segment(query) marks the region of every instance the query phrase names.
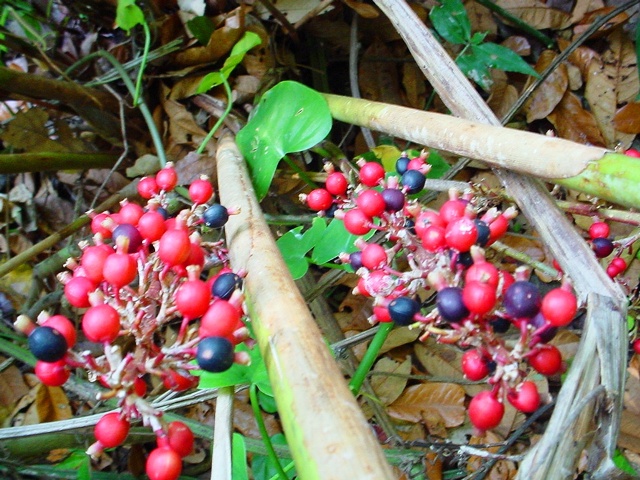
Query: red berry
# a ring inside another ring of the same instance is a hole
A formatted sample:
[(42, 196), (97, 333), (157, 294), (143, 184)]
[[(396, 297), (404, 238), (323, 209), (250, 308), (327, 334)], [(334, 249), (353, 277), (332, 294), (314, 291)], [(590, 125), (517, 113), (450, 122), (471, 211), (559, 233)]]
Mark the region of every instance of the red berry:
[(500, 215), (494, 220), (489, 224), (490, 234), (489, 239), (486, 245), (491, 245), (500, 238), (507, 232), (509, 225), (509, 219), (504, 215)]
[(633, 343), (632, 345), (633, 349), (636, 354), (640, 355), (640, 339), (636, 339)]
[(211, 292), (206, 282), (199, 280), (190, 280), (181, 284), (177, 290), (175, 296), (175, 303), (178, 310), (184, 318), (193, 319), (200, 317), (208, 310), (211, 297)]
[(604, 222), (594, 222), (589, 228), (588, 232), (591, 239), (600, 238), (605, 238), (609, 236), (610, 232), (610, 228), (608, 224)]
[(180, 476), (182, 469), (182, 461), (180, 455), (171, 448), (155, 448), (150, 454), (146, 463), (146, 472), (150, 480), (177, 480)]
[(126, 224), (130, 224), (136, 226), (140, 218), (145, 213), (143, 208), (139, 205), (135, 203), (127, 202), (121, 208), (119, 212), (120, 216), (120, 223)]
[(423, 233), (429, 226), (434, 225), (440, 227), (444, 230), (446, 227), (446, 223), (438, 213), (434, 211), (430, 210), (425, 210), (420, 213), (416, 219), (414, 228), (419, 236), (422, 236)]
[(158, 255), (163, 262), (170, 266), (182, 264), (189, 257), (191, 245), (188, 232), (182, 229), (172, 229), (165, 232), (160, 239), (159, 244)]
[(120, 412), (109, 412), (111, 413), (104, 414), (94, 427), (94, 435), (103, 447), (108, 448), (112, 448), (121, 445), (127, 437), (130, 426), (129, 422), (121, 416)]
[(70, 374), (64, 358), (55, 362), (45, 362), (38, 360), (35, 366), (35, 373), (37, 377), (44, 385), (51, 386), (61, 386), (69, 379)]
[(365, 185), (371, 187), (377, 186), (382, 179), (384, 178), (385, 174), (384, 168), (381, 164), (374, 162), (366, 162), (361, 168), (359, 174), (360, 181)]
[(373, 313), (376, 318), (378, 321), (383, 323), (390, 322), (392, 321), (388, 308), (381, 306), (378, 305), (373, 307)]
[(470, 312), (479, 315), (483, 315), (491, 311), (494, 307), (496, 303), (496, 292), (495, 288), (487, 283), (479, 281), (472, 281), (465, 284), (462, 293), (462, 299), (464, 304)]
[(88, 295), (96, 289), (96, 285), (89, 278), (82, 276), (78, 276), (70, 279), (64, 286), (64, 292), (65, 296), (71, 305), (77, 308), (85, 308), (90, 306)]
[(488, 284), (497, 289), (500, 279), (499, 270), (491, 263), (484, 261), (476, 262), (468, 268), (465, 274), (465, 282), (480, 281)]
[(478, 237), (478, 231), (476, 225), (472, 218), (462, 217), (449, 223), (445, 231), (445, 239), (448, 246), (462, 252), (467, 252), (476, 241)]
[(507, 393), (507, 400), (518, 410), (525, 413), (531, 413), (537, 410), (540, 404), (540, 396), (536, 384), (531, 381), (524, 381), (513, 390)]
[(307, 196), (306, 199), (307, 204), (312, 210), (319, 211), (327, 210), (333, 203), (333, 197), (327, 190), (322, 188), (312, 190)]
[(176, 170), (172, 167), (165, 167), (156, 173), (155, 179), (157, 186), (161, 189), (166, 191), (170, 191), (174, 189), (177, 184), (178, 180), (178, 176)]
[(104, 279), (103, 272), (104, 266), (106, 259), (115, 252), (110, 248), (105, 248), (102, 246), (89, 246), (83, 251), (80, 265), (84, 270), (85, 274), (90, 280), (96, 284), (98, 284)]
[(189, 187), (189, 195), (192, 201), (196, 204), (204, 204), (210, 200), (214, 192), (213, 186), (211, 184), (208, 180), (202, 178), (193, 181)]
[(94, 234), (100, 234), (105, 239), (109, 239), (112, 235), (112, 231), (102, 224), (111, 216), (108, 214), (103, 212), (96, 215), (92, 218), (91, 225), (91, 229)]
[(189, 255), (182, 265), (187, 266), (194, 265), (198, 266), (203, 267), (205, 262), (205, 252), (198, 242), (191, 242), (189, 251)]
[(535, 370), (544, 375), (550, 376), (558, 373), (563, 369), (561, 352), (553, 345), (546, 345), (540, 348), (528, 357), (528, 362)]
[(139, 182), (137, 188), (139, 194), (142, 198), (147, 199), (151, 199), (155, 195), (159, 193), (159, 188), (154, 177), (143, 177)]
[(193, 376), (186, 372), (181, 371), (180, 373), (173, 370), (168, 370), (165, 375), (163, 379), (163, 384), (167, 389), (178, 392), (184, 391), (197, 386), (199, 381), (198, 377)]
[(473, 425), (479, 430), (483, 431), (493, 429), (499, 425), (504, 414), (504, 405), (494, 395), (491, 391), (482, 391), (475, 396), (471, 401), (468, 408), (469, 417)]
[(137, 263), (134, 257), (127, 253), (114, 253), (107, 257), (104, 263), (103, 274), (105, 281), (111, 284), (117, 288), (120, 288), (130, 283), (136, 278), (137, 272)]
[(111, 342), (118, 337), (120, 329), (120, 317), (117, 311), (112, 306), (105, 304), (90, 307), (85, 313), (82, 320), (82, 330), (89, 341), (96, 342)]
[(179, 421), (174, 421), (168, 424), (168, 439), (169, 447), (182, 457), (189, 455), (192, 452), (194, 443), (194, 435), (188, 426)]
[(627, 149), (624, 154), (631, 157), (640, 158), (640, 151), (632, 148), (633, 149)]
[(442, 227), (432, 224), (424, 230), (420, 237), (423, 245), (426, 250), (430, 252), (434, 253), (440, 250), (446, 246), (445, 230)]
[(474, 349), (465, 351), (462, 357), (462, 371), (467, 378), (472, 381), (479, 381), (486, 377), (490, 372), (487, 360), (480, 351)]
[(75, 325), (66, 317), (62, 315), (55, 315), (48, 318), (42, 325), (48, 327), (52, 328), (56, 330), (62, 334), (66, 341), (68, 348), (72, 348), (75, 345), (77, 336)]
[(357, 197), (356, 201), (357, 207), (363, 211), (368, 216), (372, 218), (375, 217), (379, 217), (386, 210), (386, 203), (381, 193), (375, 190), (365, 190)]
[(357, 288), (360, 294), (369, 297), (376, 295), (379, 291), (388, 286), (388, 275), (381, 270), (374, 270), (366, 277), (361, 277), (358, 283)]
[(443, 221), (447, 224), (464, 216), (468, 204), (469, 203), (465, 201), (460, 199), (447, 200), (439, 209), (439, 214)]
[(340, 172), (332, 172), (327, 178), (325, 185), (326, 190), (333, 195), (338, 196), (345, 195), (348, 187), (348, 182), (344, 174)]
[(241, 314), (238, 309), (226, 300), (220, 299), (216, 299), (209, 307), (202, 317), (200, 322), (199, 335), (201, 338), (206, 337), (223, 337), (231, 339), (237, 325), (241, 318)]
[(573, 319), (577, 310), (577, 299), (573, 293), (561, 287), (549, 291), (543, 298), (541, 306), (541, 311), (545, 319), (552, 325), (556, 327), (560, 327), (568, 325)]
[(371, 218), (365, 214), (360, 208), (354, 208), (354, 209), (347, 211), (343, 220), (346, 230), (353, 235), (365, 235), (371, 230)]
[(369, 269), (373, 270), (379, 268), (387, 263), (387, 255), (385, 249), (381, 246), (377, 244), (366, 244), (362, 250), (362, 255), (361, 259), (362, 265)]
[(425, 165), (425, 161), (421, 158), (420, 157), (416, 157), (416, 158), (411, 159), (407, 165), (407, 170), (419, 170)]
[(166, 226), (164, 216), (158, 211), (151, 210), (143, 214), (138, 223), (137, 228), (143, 238), (149, 242), (153, 242), (159, 240), (166, 230)]

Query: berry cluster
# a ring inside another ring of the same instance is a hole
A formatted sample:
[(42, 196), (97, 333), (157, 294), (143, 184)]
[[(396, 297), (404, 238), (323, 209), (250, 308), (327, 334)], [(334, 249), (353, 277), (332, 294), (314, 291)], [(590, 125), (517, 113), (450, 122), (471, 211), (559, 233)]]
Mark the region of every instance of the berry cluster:
[[(355, 235), (364, 235), (374, 229), (384, 236), (383, 244), (368, 242), (361, 238), (355, 242), (356, 252), (339, 256), (342, 262), (349, 263), (360, 278), (354, 293), (372, 297), (374, 304), (371, 323), (392, 321), (399, 325), (416, 325), (425, 330), (422, 339), (431, 336), (444, 343), (458, 344), (464, 351), (461, 368), (468, 379), (476, 381), (485, 379), (493, 388), (474, 397), (469, 405), (470, 421), (480, 431), (496, 428), (502, 419), (505, 399), (520, 411), (530, 413), (537, 409), (541, 401), (536, 384), (526, 378), (529, 366), (544, 375), (554, 375), (562, 371), (563, 364), (559, 349), (547, 343), (559, 328), (571, 323), (579, 306), (568, 280), (545, 294), (529, 279), (529, 269), (520, 266), (513, 274), (497, 267), (486, 259), (484, 250), (506, 233), (510, 221), (518, 214), (512, 206), (501, 212), (495, 206), (479, 212), (480, 198), (470, 190), (462, 194), (452, 189), (449, 198), (437, 211), (427, 208), (411, 196), (423, 190), (429, 168), (428, 157), (425, 153), (411, 160), (405, 153), (396, 163), (396, 175), (386, 175), (382, 166), (374, 162), (360, 161), (358, 178), (351, 182), (331, 165), (324, 166), (328, 174), (325, 188), (317, 189), (302, 198), (312, 210), (343, 220), (346, 230)], [(512, 327), (518, 330), (519, 337), (515, 344), (507, 344), (501, 334)], [(430, 297), (426, 302), (419, 297), (426, 293)]]
[[(607, 223), (600, 221), (594, 221), (589, 228), (588, 232), (590, 239), (592, 248), (597, 258), (605, 258), (612, 254), (616, 246), (614, 242), (609, 238), (610, 232), (610, 228)], [(625, 260), (619, 256), (615, 256), (606, 267), (606, 271), (610, 278), (614, 278), (626, 270), (627, 264)]]
[[(67, 260), (68, 271), (59, 275), (67, 302), (77, 310), (83, 338), (98, 345), (76, 352), (73, 348), (77, 340), (76, 326), (68, 316), (42, 313), (35, 323), (25, 316), (19, 317), (15, 327), (28, 335), (28, 346), (37, 359), (35, 373), (45, 385), (59, 386), (67, 382), (72, 368), (84, 368), (90, 381), (98, 381), (105, 389), (98, 397), (117, 399), (120, 410), (103, 416), (95, 428), (96, 441), (87, 452), (96, 457), (106, 448), (116, 447), (125, 441), (131, 421), (140, 420), (152, 428), (157, 437), (157, 448), (148, 456), (147, 473), (152, 480), (174, 480), (179, 477), (182, 466), (181, 458), (192, 451), (193, 435), (187, 426), (179, 422), (167, 423), (145, 398), (150, 377), (157, 376), (168, 390), (181, 391), (197, 386), (198, 379), (192, 372), (199, 369), (211, 372), (226, 371), (235, 361), (248, 362), (247, 356), (234, 353), (235, 345), (249, 337), (244, 322), (242, 278), (227, 267), (227, 255), (216, 229), (224, 225), (232, 211), (212, 201), (215, 189), (206, 178), (195, 180), (188, 188), (190, 204), (171, 217), (167, 212), (169, 201), (180, 200), (174, 191), (178, 181), (177, 173), (171, 164), (152, 177), (145, 177), (138, 183), (138, 193), (147, 201), (145, 207), (125, 200), (118, 212), (92, 214), (92, 240), (81, 244), (82, 256)], [(172, 341), (170, 330), (175, 326), (177, 330)], [(216, 274), (204, 274), (215, 267)]]

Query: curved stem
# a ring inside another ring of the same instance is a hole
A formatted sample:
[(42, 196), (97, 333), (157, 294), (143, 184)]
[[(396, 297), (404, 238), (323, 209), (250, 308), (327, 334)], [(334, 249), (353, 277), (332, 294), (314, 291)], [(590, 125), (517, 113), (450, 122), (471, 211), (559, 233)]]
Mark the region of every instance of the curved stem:
[(358, 394), (366, 377), (374, 363), (379, 353), (381, 348), (390, 332), (394, 327), (394, 322), (385, 322), (380, 324), (379, 328), (371, 342), (363, 358), (355, 372), (349, 384), (350, 390), (356, 395)]
[(227, 105), (222, 115), (214, 125), (202, 142), (196, 151), (197, 154), (201, 154), (205, 150), (206, 146), (215, 133), (222, 124), (230, 112), (232, 107), (233, 102), (231, 89), (228, 81), (224, 75), (222, 75), (223, 83), (227, 97)]
[(147, 23), (143, 21), (142, 26), (144, 30), (145, 41), (144, 42), (144, 47), (140, 66), (137, 77), (135, 88), (135, 93), (133, 97), (133, 107), (138, 106), (142, 81), (143, 76), (147, 61), (150, 48), (151, 40), (151, 36), (149, 27)]
[(277, 470), (280, 480), (289, 480), (281, 465), (273, 447), (273, 445), (269, 436), (263, 419), (258, 400), (257, 391), (257, 386), (254, 382), (250, 387), (249, 394), (250, 392), (250, 401), (253, 412), (264, 443), (267, 451), (267, 455), (275, 469)]

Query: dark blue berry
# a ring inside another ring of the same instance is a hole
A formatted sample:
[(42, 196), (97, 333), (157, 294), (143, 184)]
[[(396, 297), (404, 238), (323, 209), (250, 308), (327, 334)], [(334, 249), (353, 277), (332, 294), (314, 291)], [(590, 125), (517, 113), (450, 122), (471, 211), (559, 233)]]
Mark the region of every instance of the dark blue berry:
[(462, 289), (458, 287), (446, 287), (439, 291), (436, 296), (436, 306), (442, 318), (446, 321), (456, 323), (461, 321), (469, 315), (469, 311), (465, 306), (462, 299)]
[(213, 296), (227, 300), (231, 297), (235, 290), (241, 288), (242, 284), (242, 279), (237, 274), (230, 272), (224, 273), (218, 276), (214, 282), (211, 290)]
[(362, 253), (361, 251), (357, 251), (352, 253), (349, 255), (349, 261), (351, 266), (354, 271), (356, 271), (363, 266), (362, 263)]
[(424, 187), (426, 180), (426, 176), (417, 170), (408, 170), (401, 176), (401, 184), (405, 187), (407, 187), (407, 192), (410, 194), (414, 194), (420, 192)]
[(530, 318), (538, 313), (541, 303), (541, 296), (537, 287), (532, 283), (528, 281), (517, 281), (510, 286), (504, 294), (503, 303), (506, 311), (509, 316), (513, 318)]
[(406, 155), (403, 155), (396, 161), (395, 168), (398, 174), (403, 175), (407, 170), (410, 160)]
[(207, 208), (203, 214), (203, 220), (206, 226), (212, 228), (219, 228), (223, 227), (226, 223), (229, 217), (227, 209), (223, 206), (216, 203)]
[(117, 239), (120, 237), (126, 237), (128, 240), (128, 247), (125, 253), (133, 253), (139, 250), (142, 244), (143, 239), (142, 236), (136, 227), (128, 223), (124, 223), (119, 225), (114, 229), (112, 233), (112, 237), (115, 243), (118, 243)]
[(508, 331), (511, 325), (510, 321), (504, 318), (496, 317), (489, 322), (495, 333), (504, 333)]
[(50, 327), (42, 326), (34, 329), (28, 337), (28, 345), (31, 352), (37, 359), (46, 362), (55, 362), (62, 359), (65, 355), (68, 348), (67, 343), (63, 335), (58, 331)]
[(592, 246), (596, 257), (600, 258), (604, 258), (610, 255), (613, 251), (614, 247), (613, 243), (610, 239), (606, 238), (596, 238), (592, 240)]
[(528, 323), (533, 326), (535, 330), (545, 327), (543, 331), (537, 333), (536, 336), (540, 342), (545, 343), (549, 342), (550, 340), (554, 338), (558, 331), (558, 328), (550, 325), (548, 323), (540, 311), (539, 313), (534, 316), (528, 320)]
[(210, 372), (219, 373), (227, 370), (234, 364), (234, 346), (230, 341), (223, 337), (204, 337), (198, 345), (196, 359), (198, 364), (201, 369)]
[(404, 207), (405, 201), (405, 196), (403, 192), (399, 189), (387, 188), (381, 192), (383, 198), (385, 202), (385, 206), (386, 211), (391, 212), (395, 212), (400, 211)]
[(411, 298), (405, 297), (400, 297), (391, 301), (388, 306), (388, 310), (391, 318), (397, 324), (403, 326), (409, 325), (413, 323), (415, 314), (419, 312), (420, 308), (420, 303)]
[(474, 262), (470, 252), (458, 252), (456, 258), (456, 264), (466, 268), (470, 267), (473, 263)]
[(476, 226), (478, 234), (477, 241), (476, 239), (476, 244), (482, 247), (486, 246), (487, 243), (490, 237), (490, 229), (487, 223), (479, 219), (475, 219), (474, 222)]
[(324, 211), (324, 214), (326, 218), (334, 218), (335, 214), (336, 211), (340, 208), (339, 205), (334, 203), (328, 209)]
[(404, 227), (411, 233), (415, 235), (416, 234), (415, 227), (415, 222), (414, 220), (409, 218), (410, 219), (406, 219), (404, 223)]

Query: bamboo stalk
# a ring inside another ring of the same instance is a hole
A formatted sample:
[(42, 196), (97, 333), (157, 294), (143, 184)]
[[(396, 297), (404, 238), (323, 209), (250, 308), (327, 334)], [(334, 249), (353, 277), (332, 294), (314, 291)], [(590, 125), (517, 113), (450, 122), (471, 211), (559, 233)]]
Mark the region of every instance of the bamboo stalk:
[(61, 152), (44, 152), (40, 153), (0, 154), (0, 174), (14, 173), (80, 169), (99, 168), (111, 168), (117, 160), (119, 155), (108, 153), (95, 153), (91, 152), (83, 153)]
[[(495, 173), (549, 248), (564, 270), (571, 278), (580, 297), (587, 300), (588, 310), (585, 330), (589, 333), (581, 339), (579, 362), (572, 365), (546, 432), (526, 456), (518, 471), (518, 478), (539, 479), (573, 478), (574, 470), (585, 448), (595, 461), (593, 469), (600, 468), (599, 473), (610, 474), (614, 471), (611, 459), (615, 449), (622, 406), (626, 349), (622, 344), (625, 337), (626, 298), (618, 286), (608, 279), (588, 247), (568, 221), (539, 182), (516, 173), (496, 168)], [(422, 71), (438, 92), (446, 105), (455, 115), (497, 126), (500, 122), (466, 79), (446, 52), (406, 3), (395, 0), (374, 0), (390, 19), (408, 46)], [(606, 388), (606, 401), (596, 403), (597, 398), (593, 398), (584, 409), (582, 399), (600, 383)], [(589, 435), (594, 426), (587, 420), (594, 415), (596, 420), (600, 420), (598, 438)], [(573, 439), (586, 439), (583, 445), (563, 439), (568, 432)], [(567, 426), (567, 412), (574, 412), (580, 406), (579, 415), (571, 415), (573, 422)], [(515, 151), (522, 147), (518, 143), (510, 146)]]
[(234, 269), (246, 269), (245, 290), (251, 320), (270, 378), (283, 425), (300, 478), (329, 480), (338, 479), (392, 479), (392, 473), (379, 445), (353, 396), (350, 392), (304, 301), (291, 277), (267, 226), (256, 198), (243, 160), (231, 136), (227, 134), (218, 142), (217, 165), (221, 200), (227, 207), (240, 208), (241, 214), (231, 216), (225, 228), (231, 261)]

